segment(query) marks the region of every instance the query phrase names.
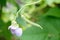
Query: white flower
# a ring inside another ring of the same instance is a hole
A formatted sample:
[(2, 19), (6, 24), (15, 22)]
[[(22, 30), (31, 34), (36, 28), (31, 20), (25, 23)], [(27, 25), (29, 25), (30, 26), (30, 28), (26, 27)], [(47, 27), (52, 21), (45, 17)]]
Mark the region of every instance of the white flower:
[(13, 25), (9, 26), (8, 30), (9, 28), (11, 32), (14, 36), (15, 35), (19, 37), (22, 36), (22, 28), (20, 28), (17, 26), (11, 26)]

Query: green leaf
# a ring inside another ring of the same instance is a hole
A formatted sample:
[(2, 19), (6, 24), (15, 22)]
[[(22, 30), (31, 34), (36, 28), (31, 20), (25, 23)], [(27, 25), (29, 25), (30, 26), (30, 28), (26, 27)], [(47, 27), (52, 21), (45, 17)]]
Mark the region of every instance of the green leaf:
[[(40, 28), (36, 27), (34, 27), (34, 26), (26, 29), (23, 33), (22, 40), (59, 40), (60, 38), (59, 34), (60, 36), (59, 32), (60, 34), (60, 19), (59, 12), (60, 12), (58, 8), (52, 8), (49, 10), (48, 11), (46, 14), (47, 15), (42, 15), (37, 22), (39, 24), (43, 27), (42, 31)], [(57, 12), (58, 12), (58, 13), (57, 14)]]
[(27, 27), (27, 25), (26, 21), (22, 18), (21, 17), (19, 14), (17, 18), (16, 17), (16, 22), (21, 26), (23, 27)]
[(9, 30), (8, 29), (8, 25), (9, 27), (10, 23), (11, 22), (5, 23), (0, 19), (0, 40), (11, 40), (11, 34)]
[(43, 16), (45, 17), (41, 17), (40, 22), (38, 20), (38, 22), (42, 27), (48, 31), (49, 35), (50, 37), (51, 35), (50, 40), (59, 40), (60, 27), (60, 20), (59, 22), (60, 18), (58, 18), (51, 16)]
[(0, 0), (0, 6), (3, 6), (1, 7), (6, 6), (6, 0)]
[(31, 27), (27, 29), (23, 32), (22, 40), (44, 40), (47, 34), (46, 32), (45, 34), (46, 31), (39, 29), (41, 28), (35, 27)]
[(31, 27), (27, 29), (23, 32), (22, 40), (58, 40), (58, 36), (54, 35), (53, 33), (49, 33), (49, 31), (45, 29), (41, 30), (40, 28), (36, 27)]
[(46, 16), (50, 16), (59, 17), (60, 19), (60, 9), (56, 7), (52, 8), (51, 8), (47, 11)]
[(6, 23), (2, 28), (3, 32), (2, 33), (6, 39), (7, 40), (11, 40), (11, 35), (12, 37), (10, 30), (9, 32), (8, 28), (11, 24), (10, 20), (9, 22)]

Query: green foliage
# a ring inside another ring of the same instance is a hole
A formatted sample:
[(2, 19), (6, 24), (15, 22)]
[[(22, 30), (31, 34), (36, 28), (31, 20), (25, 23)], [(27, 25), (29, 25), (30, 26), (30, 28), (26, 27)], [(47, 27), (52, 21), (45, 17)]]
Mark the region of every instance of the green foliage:
[(18, 15), (18, 17), (16, 19), (17, 23), (21, 26), (20, 27), (22, 26), (23, 28), (24, 26), (27, 27), (27, 23), (24, 19), (23, 21), (23, 17), (22, 19), (20, 15)]
[(0, 18), (0, 36), (1, 40), (11, 40), (11, 34), (8, 29), (8, 26), (12, 23), (10, 22), (4, 23)]
[(46, 15), (57, 17), (59, 17), (60, 19), (60, 9), (56, 7), (52, 8), (50, 8), (49, 11), (48, 10)]
[[(26, 30), (24, 31), (23, 38), (22, 38), (23, 40), (27, 40), (28, 37), (28, 40), (59, 40), (60, 39), (60, 36), (59, 33), (60, 33), (60, 17), (59, 16), (60, 14), (59, 12), (60, 12), (60, 9), (57, 8), (55, 7), (55, 8), (50, 8), (49, 11), (47, 11), (48, 12), (39, 17), (39, 21), (36, 22), (39, 24), (44, 28), (42, 31), (40, 28), (34, 27), (33, 28), (31, 27), (30, 29), (28, 28), (27, 30), (29, 31), (27, 31)], [(57, 15), (58, 15), (58, 16)], [(27, 36), (27, 37), (26, 37)], [(26, 39), (25, 39), (26, 38)]]
[[(9, 30), (8, 29), (9, 26), (11, 25), (12, 21), (16, 21), (19, 26), (23, 28), (23, 34), (21, 38), (23, 40), (60, 40), (60, 6), (59, 6), (60, 4), (60, 0), (2, 0), (4, 1), (0, 1), (0, 14), (1, 12), (0, 17), (0, 40), (1, 40), (5, 39), (3, 40), (7, 39), (5, 40), (11, 40), (12, 35), (11, 34)], [(3, 39), (1, 39), (2, 37)]]

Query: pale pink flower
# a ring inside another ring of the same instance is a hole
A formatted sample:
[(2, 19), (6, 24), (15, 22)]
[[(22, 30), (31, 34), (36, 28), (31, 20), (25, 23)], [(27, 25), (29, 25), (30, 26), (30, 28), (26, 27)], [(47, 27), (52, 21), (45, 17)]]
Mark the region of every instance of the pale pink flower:
[(11, 25), (12, 26), (9, 26), (8, 30), (9, 28), (11, 32), (14, 36), (15, 35), (19, 37), (22, 36), (22, 28), (19, 28), (17, 25), (16, 27)]

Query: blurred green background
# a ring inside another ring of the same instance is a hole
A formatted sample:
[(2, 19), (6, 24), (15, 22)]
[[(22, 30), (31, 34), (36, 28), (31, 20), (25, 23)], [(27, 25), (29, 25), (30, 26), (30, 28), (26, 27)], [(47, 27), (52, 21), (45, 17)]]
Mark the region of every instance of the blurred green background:
[[(15, 20), (19, 26), (23, 28), (23, 34), (20, 38), (22, 39), (20, 40), (60, 40), (60, 0), (0, 0), (0, 40), (16, 40), (12, 34), (11, 33), (9, 29), (8, 31), (8, 28), (11, 24), (12, 21)], [(31, 21), (32, 22), (34, 22), (40, 25), (42, 25), (40, 26), (44, 28), (42, 29), (39, 27), (33, 25), (28, 22), (25, 21), (23, 17), (21, 17), (21, 14), (25, 16), (26, 18), (27, 19)], [(28, 4), (30, 5), (27, 5)], [(24, 6), (25, 5), (27, 6)]]

